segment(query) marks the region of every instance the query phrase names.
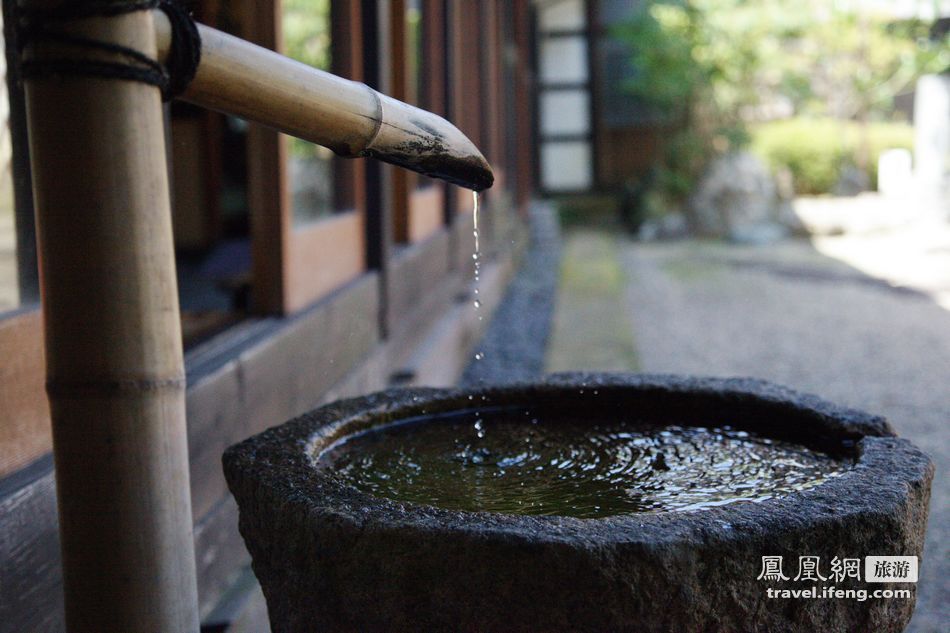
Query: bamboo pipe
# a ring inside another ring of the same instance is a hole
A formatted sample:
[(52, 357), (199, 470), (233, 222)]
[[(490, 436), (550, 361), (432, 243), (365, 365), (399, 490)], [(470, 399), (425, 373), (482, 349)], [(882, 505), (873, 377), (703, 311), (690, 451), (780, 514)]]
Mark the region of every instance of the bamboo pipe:
[[(160, 90), (142, 83), (63, 75), (25, 81), (42, 287), (49, 400), (51, 408), (64, 581), (66, 627), (71, 632), (197, 632), (199, 627), (185, 417), (185, 388)], [(154, 57), (156, 50), (152, 12), (137, 12), (114, 17), (85, 19), (67, 24), (73, 34), (135, 48)], [(41, 61), (55, 45), (27, 49), (25, 53)], [(32, 0), (31, 7), (50, 3)]]
[[(238, 116), (327, 147), (343, 157), (371, 157), (478, 191), (489, 188), (493, 182), (492, 168), (473, 143), (453, 125), (441, 117), (381, 94), (363, 84), (341, 78), (203, 25), (198, 25), (202, 43), (201, 62), (194, 79), (181, 98), (200, 106)], [(159, 11), (154, 11), (160, 61), (167, 56), (171, 40), (171, 29), (167, 17)]]

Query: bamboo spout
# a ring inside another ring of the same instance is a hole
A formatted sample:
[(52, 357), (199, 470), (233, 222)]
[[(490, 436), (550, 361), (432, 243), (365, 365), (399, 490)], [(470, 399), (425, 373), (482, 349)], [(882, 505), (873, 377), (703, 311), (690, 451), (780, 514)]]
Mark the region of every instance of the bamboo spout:
[[(248, 119), (329, 148), (343, 157), (371, 157), (478, 191), (490, 188), (494, 181), (491, 167), (475, 145), (453, 125), (442, 117), (383, 95), (363, 84), (338, 77), (206, 26), (198, 25), (202, 43), (202, 58), (195, 77), (181, 98), (198, 105)], [(167, 18), (161, 11), (154, 11), (159, 58), (163, 60), (168, 53), (171, 40), (171, 29)]]

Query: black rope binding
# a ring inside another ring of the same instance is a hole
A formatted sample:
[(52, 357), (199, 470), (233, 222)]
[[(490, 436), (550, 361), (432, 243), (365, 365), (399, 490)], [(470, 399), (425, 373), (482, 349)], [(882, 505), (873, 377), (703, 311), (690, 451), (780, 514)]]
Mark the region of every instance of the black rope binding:
[[(111, 54), (121, 59), (114, 61), (60, 58), (37, 60), (33, 59), (21, 61), (21, 75), (23, 79), (57, 76), (80, 76), (135, 81), (159, 87), (166, 102), (183, 93), (195, 75), (201, 58), (201, 41), (197, 26), (183, 6), (174, 0), (150, 0), (128, 1), (99, 1), (66, 3), (61, 7), (26, 12), (21, 15), (19, 23), (21, 34), (19, 42), (21, 56), (26, 45), (47, 42), (57, 43), (84, 52), (96, 51)], [(164, 65), (135, 49), (68, 33), (56, 29), (55, 25), (83, 18), (115, 16), (159, 7), (168, 17), (172, 32), (170, 49)]]

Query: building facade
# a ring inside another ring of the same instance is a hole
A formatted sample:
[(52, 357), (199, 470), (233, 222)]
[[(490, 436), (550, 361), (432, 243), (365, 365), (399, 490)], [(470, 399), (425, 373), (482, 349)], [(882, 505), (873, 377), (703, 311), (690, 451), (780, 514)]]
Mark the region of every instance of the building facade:
[(633, 75), (630, 46), (615, 34), (615, 29), (630, 19), (643, 4), (642, 0), (538, 0), (534, 5), (536, 73), (535, 78), (537, 157), (535, 175), (540, 191), (551, 195), (617, 191), (640, 177), (655, 159), (663, 132), (661, 121), (626, 91), (625, 84)]

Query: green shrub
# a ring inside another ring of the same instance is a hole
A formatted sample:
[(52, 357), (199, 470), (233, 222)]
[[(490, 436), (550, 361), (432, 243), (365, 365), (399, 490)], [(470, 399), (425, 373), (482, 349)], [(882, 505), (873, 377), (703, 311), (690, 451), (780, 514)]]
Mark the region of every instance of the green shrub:
[[(831, 191), (845, 167), (858, 165), (858, 153), (861, 146), (861, 130), (857, 122), (830, 119), (793, 118), (759, 125), (752, 130), (751, 150), (765, 160), (773, 170), (788, 169), (792, 176), (796, 194), (823, 194)], [(868, 174), (872, 188), (876, 186), (878, 158), (883, 151), (896, 148), (913, 149), (913, 129), (909, 124), (876, 122), (869, 124), (867, 141), (868, 153)]]

